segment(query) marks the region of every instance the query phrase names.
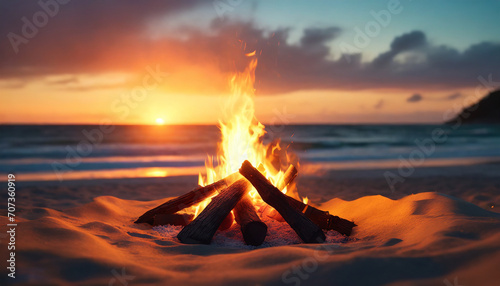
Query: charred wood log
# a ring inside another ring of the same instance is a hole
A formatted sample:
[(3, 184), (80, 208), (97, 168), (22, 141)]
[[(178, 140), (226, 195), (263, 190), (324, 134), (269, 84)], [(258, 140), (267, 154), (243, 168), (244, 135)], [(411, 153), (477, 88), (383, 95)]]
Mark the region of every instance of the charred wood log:
[(198, 187), (191, 191), (183, 195), (170, 200), (146, 212), (137, 219), (134, 223), (147, 223), (153, 225), (155, 215), (160, 214), (173, 214), (178, 211), (196, 204), (215, 194), (216, 193), (232, 184), (240, 176), (237, 172), (225, 178), (204, 187)]
[(169, 224), (172, 225), (176, 225), (185, 226), (190, 223), (193, 219), (195, 215), (187, 214), (158, 214), (154, 216), (154, 221), (152, 225), (154, 226), (165, 225)]
[(247, 192), (243, 197), (238, 203), (233, 210), (235, 217), (236, 222), (240, 225), (242, 234), (245, 242), (248, 245), (258, 246), (263, 243), (267, 234), (267, 225), (263, 222), (261, 220), (257, 214), (254, 206)]
[(231, 211), (224, 219), (218, 228), (218, 230), (222, 230), (221, 231), (229, 229), (232, 225), (234, 221), (234, 216)]
[(288, 185), (292, 184), (294, 180), (297, 176), (298, 174), (298, 170), (292, 165), (291, 164), (285, 172), (282, 179), (279, 181), (276, 187), (281, 191)]
[[(236, 222), (240, 225), (244, 240), (247, 245), (259, 246), (264, 242), (267, 232), (267, 225), (263, 222), (261, 220), (255, 210), (255, 208), (248, 194), (245, 194), (238, 204), (235, 207), (233, 211), (235, 215)], [(297, 169), (291, 165), (287, 170), (279, 184), (279, 188), (281, 191), (297, 177)], [(263, 167), (261, 164), (258, 168)]]
[(324, 242), (326, 238), (325, 235), (321, 229), (302, 213), (298, 211), (288, 203), (285, 195), (268, 181), (259, 171), (252, 166), (250, 162), (245, 161), (240, 169), (240, 173), (256, 188), (263, 200), (277, 210), (288, 224), (289, 224), (303, 241), (307, 243), (320, 243)]
[[(304, 203), (289, 196), (285, 195), (287, 201), (292, 207), (298, 211), (303, 213), (312, 221), (322, 229), (327, 230), (334, 230), (344, 235), (351, 236), (352, 230), (356, 225), (356, 224), (350, 221), (340, 217), (332, 215), (327, 211), (321, 210)], [(280, 183), (278, 189), (282, 190), (285, 186), (282, 186), (287, 178), (293, 176), (294, 179), (297, 175), (297, 170), (292, 164), (286, 172), (284, 178)], [(278, 212), (272, 212), (268, 216), (274, 219), (280, 221), (284, 220)]]
[(228, 187), (215, 197), (211, 201), (207, 206), (192, 222), (182, 229), (176, 237), (183, 243), (192, 244), (200, 243), (203, 244), (209, 244), (211, 241), (213, 236), (223, 221), (240, 200), (248, 191), (251, 185), (247, 180), (242, 178)]

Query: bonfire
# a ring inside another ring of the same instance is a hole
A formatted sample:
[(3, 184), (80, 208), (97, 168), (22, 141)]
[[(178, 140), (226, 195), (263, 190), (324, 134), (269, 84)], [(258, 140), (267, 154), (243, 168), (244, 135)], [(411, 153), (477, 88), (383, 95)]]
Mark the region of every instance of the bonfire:
[(334, 230), (348, 237), (356, 224), (318, 209), (308, 204), (307, 197), (301, 199), (294, 185), (294, 180), (299, 172), (285, 149), (281, 148), (279, 140), (264, 145), (265, 126), (256, 119), (254, 104), (254, 86), (257, 61), (254, 52), (246, 55), (252, 57), (249, 65), (243, 72), (235, 74), (230, 81), (232, 94), (223, 109), (224, 119), (219, 122), (221, 140), (218, 145), (217, 156), (208, 158), (206, 162), (206, 173), (199, 175), (199, 186), (190, 192), (169, 201), (145, 213), (137, 219), (135, 223), (147, 223), (155, 226), (168, 224), (185, 226), (177, 237), (183, 243), (194, 243), (209, 244), (216, 231), (228, 229), (236, 220), (239, 225), (246, 244), (257, 246), (263, 243), (267, 234), (267, 225), (260, 219), (264, 215), (288, 224), (305, 243), (321, 243), (325, 241), (324, 230)]

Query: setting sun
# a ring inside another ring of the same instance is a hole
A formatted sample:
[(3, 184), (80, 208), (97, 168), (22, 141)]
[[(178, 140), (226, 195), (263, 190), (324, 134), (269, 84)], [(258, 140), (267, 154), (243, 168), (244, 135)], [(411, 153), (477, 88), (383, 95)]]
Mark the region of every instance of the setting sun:
[(157, 125), (163, 125), (165, 122), (163, 118), (157, 118), (155, 121)]

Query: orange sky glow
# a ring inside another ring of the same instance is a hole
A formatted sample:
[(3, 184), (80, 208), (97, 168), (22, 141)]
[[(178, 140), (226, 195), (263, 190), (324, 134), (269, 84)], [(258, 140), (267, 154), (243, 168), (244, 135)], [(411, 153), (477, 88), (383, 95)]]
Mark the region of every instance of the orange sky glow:
[[(222, 104), (229, 95), (228, 75), (213, 76), (211, 72), (204, 73), (200, 72), (191, 78), (168, 76), (155, 88), (135, 98), (131, 95), (138, 84), (141, 75), (113, 74), (106, 74), (98, 76), (82, 76), (77, 85), (71, 82), (57, 87), (50, 83), (53, 79), (38, 79), (21, 88), (2, 87), (3, 103), (0, 107), (0, 123), (98, 124), (102, 119), (110, 120), (115, 124), (156, 124), (156, 119), (161, 118), (168, 124), (216, 124), (220, 118)], [(408, 104), (407, 99), (411, 94), (408, 90), (388, 90), (363, 90), (359, 91), (341, 90), (308, 90), (270, 95), (259, 95), (255, 97), (257, 118), (265, 124), (280, 120), (288, 124), (299, 123), (438, 123), (443, 121), (447, 110), (453, 109), (457, 110), (470, 103), (462, 98), (451, 103), (446, 99), (450, 91), (425, 91), (425, 101)], [(465, 90), (460, 92), (473, 94), (473, 90)]]
[[(476, 89), (479, 76), (487, 77), (498, 71), (499, 43), (491, 39), (495, 34), (471, 20), (469, 29), (479, 29), (484, 32), (482, 38), (468, 38), (446, 32), (443, 43), (430, 31), (421, 26), (420, 4), (404, 11), (404, 17), (394, 17), (394, 22), (380, 31), (380, 35), (370, 38), (367, 46), (345, 51), (342, 47), (355, 45), (353, 31), (374, 20), (370, 11), (348, 2), (344, 6), (329, 2), (330, 8), (304, 13), (298, 3), (294, 13), (305, 19), (300, 25), (290, 19), (267, 17), (276, 7), (264, 2), (255, 8), (247, 2), (225, 18), (217, 15), (212, 6), (204, 2), (158, 1), (155, 6), (133, 1), (117, 8), (109, 3), (102, 4), (81, 1), (61, 6), (61, 12), (29, 39), (20, 41), (25, 30), (21, 18), (40, 9), (35, 2), (24, 5), (14, 2), (4, 2), (0, 30), (5, 36), (0, 43), (0, 124), (20, 123), (53, 124), (97, 124), (104, 119), (117, 124), (156, 124), (156, 119), (161, 118), (165, 124), (216, 124), (220, 118), (222, 104), (229, 95), (229, 78), (248, 64), (247, 54), (255, 52), (258, 59), (256, 74), (256, 115), (262, 123), (271, 123), (279, 120), (283, 123), (441, 123), (478, 99)], [(374, 10), (386, 8), (386, 2), (372, 2)], [(335, 17), (325, 12), (348, 9)], [(471, 16), (485, 18), (485, 11), (477, 11)], [(92, 21), (80, 11), (93, 11)], [(489, 90), (483, 89), (479, 95), (485, 96)], [(487, 18), (497, 20), (493, 13)]]

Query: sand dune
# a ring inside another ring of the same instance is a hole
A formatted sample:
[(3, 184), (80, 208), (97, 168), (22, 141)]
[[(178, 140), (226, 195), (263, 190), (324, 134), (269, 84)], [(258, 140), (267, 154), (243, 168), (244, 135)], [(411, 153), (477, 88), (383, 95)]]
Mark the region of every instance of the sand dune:
[[(218, 232), (212, 245), (182, 245), (174, 238), (179, 228), (154, 228), (133, 224), (133, 220), (145, 210), (165, 200), (145, 202), (119, 199), (111, 196), (98, 197), (91, 203), (63, 211), (58, 211), (45, 208), (34, 208), (24, 216), (18, 227), (18, 283), (57, 285), (73, 284), (98, 285), (136, 285), (151, 284), (174, 285), (267, 285), (453, 285), (457, 280), (459, 285), (499, 285), (500, 273), (496, 270), (500, 264), (500, 214), (487, 211), (460, 199), (437, 193), (421, 193), (394, 200), (381, 196), (366, 196), (353, 201), (333, 199), (319, 206), (337, 215), (353, 220), (359, 225), (351, 238), (347, 239), (339, 235), (330, 233), (330, 243), (319, 245), (294, 244), (270, 247), (269, 243), (257, 248), (241, 247), (237, 244), (223, 243), (235, 240), (236, 225), (226, 232)], [(273, 231), (279, 226), (277, 222), (270, 229), (266, 243), (280, 235)], [(285, 243), (296, 243), (292, 237)]]

